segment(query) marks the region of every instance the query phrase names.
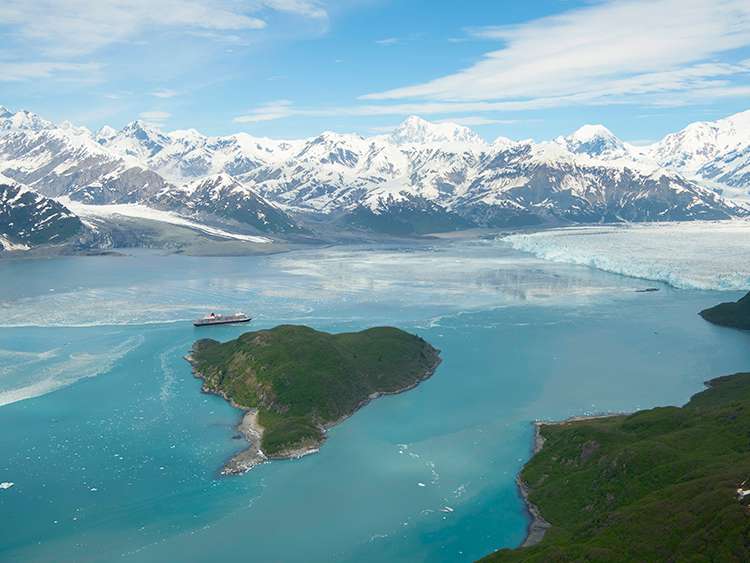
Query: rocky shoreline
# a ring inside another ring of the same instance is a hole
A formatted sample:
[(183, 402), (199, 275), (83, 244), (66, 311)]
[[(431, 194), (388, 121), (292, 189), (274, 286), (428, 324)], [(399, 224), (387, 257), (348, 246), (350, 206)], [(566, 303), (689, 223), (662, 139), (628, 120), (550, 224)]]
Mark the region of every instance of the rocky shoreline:
[[(531, 520), (527, 527), (527, 533), (525, 538), (519, 547), (527, 547), (535, 545), (541, 542), (551, 525), (542, 515), (538, 507), (529, 500), (530, 488), (523, 480), (519, 474), (516, 479), (517, 486)], [(545, 437), (540, 433), (543, 426), (552, 426), (563, 425), (575, 422), (620, 416), (628, 413), (611, 413), (609, 414), (588, 415), (571, 417), (561, 421), (534, 421), (534, 435), (532, 457), (541, 451), (545, 442)]]
[(236, 428), (248, 443), (248, 447), (237, 454), (227, 461), (221, 471), (221, 475), (239, 475), (247, 472), (257, 465), (273, 460), (296, 459), (318, 452), (326, 438), (325, 434), (328, 430), (344, 421), (373, 400), (381, 396), (399, 394), (412, 389), (432, 376), (442, 361), (438, 354), (435, 358), (435, 362), (425, 371), (422, 377), (412, 384), (392, 392), (381, 392), (373, 393), (357, 405), (352, 412), (331, 423), (321, 427), (324, 433), (323, 438), (319, 441), (311, 441), (300, 446), (270, 456), (265, 454), (260, 447), (262, 440), (264, 429), (258, 421), (258, 410), (240, 405), (235, 402), (223, 392), (212, 390), (207, 387), (203, 375), (197, 370), (191, 354), (184, 356), (191, 365), (194, 376), (204, 381), (201, 390), (205, 393), (219, 395), (227, 401), (234, 407), (245, 412)]

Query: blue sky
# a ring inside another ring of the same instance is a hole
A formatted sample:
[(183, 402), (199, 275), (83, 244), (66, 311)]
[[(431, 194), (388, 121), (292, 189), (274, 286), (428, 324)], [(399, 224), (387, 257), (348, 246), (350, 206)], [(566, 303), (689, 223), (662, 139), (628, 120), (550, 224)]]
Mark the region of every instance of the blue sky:
[(12, 109), (26, 108), (58, 121), (66, 119), (95, 129), (107, 123), (117, 128), (138, 117), (169, 130), (192, 127), (211, 135), (241, 131), (274, 137), (307, 137), (324, 130), (372, 134), (390, 129), (410, 114), (467, 124), (489, 140), (499, 136), (542, 139), (568, 133), (584, 123), (603, 123), (625, 140), (641, 142), (656, 139), (693, 121), (714, 119), (750, 108), (750, 3), (746, 0), (511, 1), (383, 0), (3, 0), (0, 10), (0, 102)]

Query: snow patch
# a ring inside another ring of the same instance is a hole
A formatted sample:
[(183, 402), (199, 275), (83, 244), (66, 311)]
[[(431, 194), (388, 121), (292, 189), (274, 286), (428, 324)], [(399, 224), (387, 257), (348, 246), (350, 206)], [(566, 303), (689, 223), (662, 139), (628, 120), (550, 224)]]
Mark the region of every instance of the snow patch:
[(269, 238), (259, 236), (239, 234), (202, 224), (186, 218), (175, 213), (154, 209), (141, 204), (88, 205), (73, 201), (66, 197), (57, 200), (80, 217), (87, 217), (104, 218), (116, 216), (120, 216), (143, 219), (172, 224), (185, 227), (202, 232), (209, 235), (227, 239), (232, 239), (261, 244), (266, 244), (272, 242)]

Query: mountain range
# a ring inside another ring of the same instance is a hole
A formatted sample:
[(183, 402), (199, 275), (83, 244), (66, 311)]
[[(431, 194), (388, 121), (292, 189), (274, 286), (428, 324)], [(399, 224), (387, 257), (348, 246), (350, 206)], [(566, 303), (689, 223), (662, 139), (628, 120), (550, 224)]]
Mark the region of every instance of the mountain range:
[[(41, 215), (26, 220), (28, 229), (43, 220), (53, 223), (76, 216), (59, 203), (68, 199), (89, 205), (136, 204), (170, 212), (241, 233), (263, 233), (284, 238), (304, 237), (319, 230), (375, 232), (408, 235), (479, 227), (502, 228), (549, 224), (730, 219), (750, 214), (745, 200), (750, 186), (750, 110), (713, 122), (694, 123), (645, 148), (624, 143), (602, 125), (585, 125), (570, 135), (543, 142), (499, 138), (490, 144), (466, 127), (409, 117), (391, 133), (369, 137), (328, 132), (302, 140), (277, 140), (240, 134), (210, 137), (191, 129), (165, 133), (144, 121), (135, 121), (118, 130), (106, 126), (96, 132), (66, 122), (57, 124), (28, 111), (12, 112), (0, 105), (0, 184), (4, 194), (19, 188), (47, 203), (39, 209), (63, 208), (58, 216)], [(10, 228), (8, 210), (21, 200), (6, 195), (0, 217), (0, 235), (6, 248), (61, 242), (75, 236), (87, 226), (49, 231), (49, 237), (19, 235), (17, 219)]]

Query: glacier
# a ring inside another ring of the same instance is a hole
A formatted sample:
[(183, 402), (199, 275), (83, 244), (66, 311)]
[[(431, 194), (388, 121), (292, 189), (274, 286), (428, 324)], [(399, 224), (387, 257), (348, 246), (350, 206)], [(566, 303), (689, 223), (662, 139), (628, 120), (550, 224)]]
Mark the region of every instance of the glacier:
[(662, 282), (679, 289), (692, 289), (734, 291), (750, 289), (750, 220), (732, 220), (734, 221), (663, 223), (614, 226), (590, 226), (553, 229), (534, 233), (520, 233), (505, 236), (501, 238), (515, 249), (527, 252), (539, 258), (555, 262), (583, 265), (609, 272), (644, 279)]

